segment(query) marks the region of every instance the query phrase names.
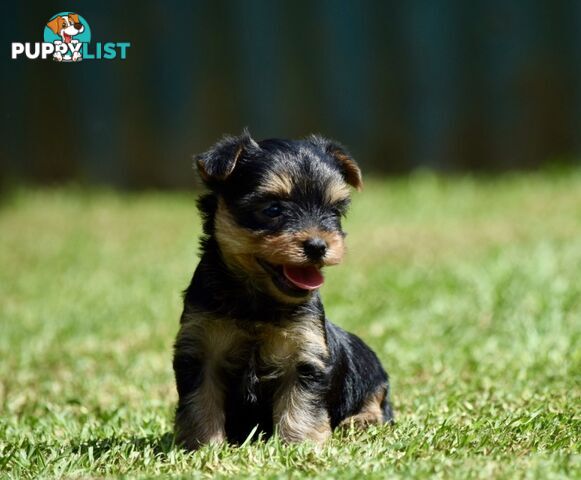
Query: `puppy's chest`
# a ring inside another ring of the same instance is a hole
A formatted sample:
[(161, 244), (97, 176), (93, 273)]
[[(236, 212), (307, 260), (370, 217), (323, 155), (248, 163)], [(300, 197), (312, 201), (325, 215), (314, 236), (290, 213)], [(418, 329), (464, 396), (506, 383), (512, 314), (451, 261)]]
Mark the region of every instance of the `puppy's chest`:
[(326, 344), (321, 325), (309, 317), (301, 320), (285, 321), (275, 324), (263, 322), (238, 322), (232, 319), (212, 318), (200, 318), (190, 318), (186, 328), (191, 341), (190, 345), (195, 345), (197, 356), (201, 357), (205, 364), (215, 368), (235, 371), (251, 369), (256, 372), (259, 380), (270, 380), (295, 369), (298, 362), (322, 362), (326, 354)]
[[(241, 328), (234, 322), (226, 321), (231, 325), (221, 327), (218, 332), (212, 327), (208, 327), (204, 343), (205, 357), (219, 366), (228, 369), (250, 368), (254, 370), (261, 380), (282, 375), (296, 363), (300, 353), (300, 341), (289, 326), (276, 326), (258, 323)], [(225, 328), (231, 329), (229, 337), (225, 342), (224, 337), (220, 337)]]

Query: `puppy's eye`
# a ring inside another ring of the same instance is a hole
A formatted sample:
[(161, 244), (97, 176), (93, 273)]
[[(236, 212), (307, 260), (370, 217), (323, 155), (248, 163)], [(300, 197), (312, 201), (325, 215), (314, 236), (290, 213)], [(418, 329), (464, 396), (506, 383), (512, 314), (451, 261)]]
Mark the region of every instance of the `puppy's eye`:
[(348, 208), (349, 202), (347, 201), (341, 201), (331, 206), (331, 210), (332, 215), (337, 217), (341, 217), (345, 216)]
[(282, 206), (278, 203), (272, 203), (262, 210), (262, 213), (266, 216), (270, 218), (276, 218), (280, 216), (282, 214), (283, 210)]

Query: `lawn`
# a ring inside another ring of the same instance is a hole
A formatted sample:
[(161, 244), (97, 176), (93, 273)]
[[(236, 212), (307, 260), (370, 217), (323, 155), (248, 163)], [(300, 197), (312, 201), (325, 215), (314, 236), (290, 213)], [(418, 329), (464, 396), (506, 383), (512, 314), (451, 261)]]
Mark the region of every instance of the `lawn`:
[(369, 180), (363, 193), (356, 193), (346, 227), (349, 252), (343, 265), (329, 269), (322, 292), (328, 314), (336, 323), (359, 334), (374, 348), (391, 375), (397, 424), (365, 431), (337, 432), (321, 452), (308, 445), (285, 446), (274, 440), (235, 447), (208, 447), (189, 455), (172, 446), (172, 415), (176, 399), (171, 360), (183, 291), (196, 264), (199, 223), (192, 193), (121, 193), (73, 188), (13, 190), (0, 199), (0, 478), (76, 477), (225, 476), (267, 478), (443, 477), (448, 478), (579, 478), (581, 474), (581, 170), (559, 173), (525, 174), (479, 179), (470, 177), (440, 178), (425, 173), (390, 181)]

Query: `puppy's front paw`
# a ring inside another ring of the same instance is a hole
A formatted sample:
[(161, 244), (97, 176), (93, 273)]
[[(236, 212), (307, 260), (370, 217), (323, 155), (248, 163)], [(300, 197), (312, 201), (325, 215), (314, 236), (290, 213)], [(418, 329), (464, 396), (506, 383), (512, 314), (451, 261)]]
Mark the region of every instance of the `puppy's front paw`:
[(223, 410), (210, 401), (206, 402), (200, 390), (189, 397), (187, 401), (179, 405), (176, 413), (174, 429), (176, 443), (184, 447), (189, 450), (195, 450), (206, 444), (217, 444), (222, 443), (226, 440), (225, 425), (225, 416)]
[(280, 418), (277, 425), (279, 434), (282, 440), (287, 443), (294, 443), (307, 441), (319, 446), (323, 445), (328, 440), (332, 433), (328, 416), (326, 412), (310, 412), (307, 410), (284, 413)]
[(199, 432), (195, 430), (186, 431), (184, 430), (176, 429), (175, 434), (175, 443), (190, 451), (196, 450), (206, 444), (220, 444), (226, 442), (225, 434), (222, 432), (215, 432), (212, 434), (208, 435), (204, 432)]

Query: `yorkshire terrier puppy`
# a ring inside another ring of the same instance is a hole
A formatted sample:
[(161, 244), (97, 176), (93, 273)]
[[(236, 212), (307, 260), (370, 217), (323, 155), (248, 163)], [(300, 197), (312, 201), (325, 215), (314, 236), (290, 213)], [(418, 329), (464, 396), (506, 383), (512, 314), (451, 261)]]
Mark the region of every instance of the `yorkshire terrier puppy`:
[(209, 442), (243, 442), (257, 425), (256, 435), (271, 436), (275, 431), (287, 442), (311, 441), (321, 444), (338, 425), (355, 423), (362, 425), (392, 421), (388, 377), (375, 354), (356, 336), (331, 323), (326, 317), (318, 289), (324, 282), (321, 268), (340, 263), (344, 252), (344, 236), (340, 222), (350, 202), (349, 186), (361, 189), (361, 173), (356, 163), (341, 145), (316, 135), (302, 140), (271, 139), (257, 142), (246, 131), (239, 137), (226, 137), (196, 159), (198, 171), (209, 192), (199, 199), (198, 206), (203, 218), (202, 256), (185, 295), (173, 363), (179, 397), (175, 421), (176, 441), (190, 450)]

